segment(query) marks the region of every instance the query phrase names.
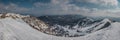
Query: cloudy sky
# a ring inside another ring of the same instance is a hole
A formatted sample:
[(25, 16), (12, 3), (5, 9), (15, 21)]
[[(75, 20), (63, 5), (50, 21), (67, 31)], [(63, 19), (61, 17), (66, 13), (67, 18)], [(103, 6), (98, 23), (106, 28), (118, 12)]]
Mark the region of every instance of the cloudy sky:
[(36, 16), (47, 15), (58, 15), (73, 14), (78, 14), (88, 16), (95, 16), (93, 17), (100, 16), (105, 16), (116, 17), (120, 17), (119, 14), (120, 16), (120, 0), (0, 0), (0, 13), (10, 12), (15, 13), (28, 14)]

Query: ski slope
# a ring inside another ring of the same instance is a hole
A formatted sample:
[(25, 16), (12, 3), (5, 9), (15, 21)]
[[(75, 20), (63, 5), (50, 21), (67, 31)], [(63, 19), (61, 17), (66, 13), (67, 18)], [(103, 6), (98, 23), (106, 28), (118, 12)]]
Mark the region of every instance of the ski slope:
[(21, 19), (18, 19), (16, 20), (12, 18), (8, 17), (9, 18), (0, 19), (0, 40), (119, 40), (120, 38), (120, 23), (118, 22), (116, 22), (112, 23), (110, 27), (97, 31), (84, 36), (78, 37), (59, 37), (51, 35), (46, 34), (36, 30), (31, 27)]

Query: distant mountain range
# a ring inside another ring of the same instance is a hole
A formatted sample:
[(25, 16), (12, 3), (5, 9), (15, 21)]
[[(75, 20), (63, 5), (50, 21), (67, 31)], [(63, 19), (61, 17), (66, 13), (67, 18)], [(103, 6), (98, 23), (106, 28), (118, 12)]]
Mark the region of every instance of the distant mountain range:
[(60, 25), (64, 26), (67, 25), (73, 26), (77, 24), (81, 24), (82, 22), (89, 21), (90, 24), (93, 20), (91, 19), (86, 19), (88, 18), (80, 15), (56, 15), (54, 16), (43, 16), (37, 17), (41, 20), (42, 20), (47, 23), (51, 25), (57, 24)]

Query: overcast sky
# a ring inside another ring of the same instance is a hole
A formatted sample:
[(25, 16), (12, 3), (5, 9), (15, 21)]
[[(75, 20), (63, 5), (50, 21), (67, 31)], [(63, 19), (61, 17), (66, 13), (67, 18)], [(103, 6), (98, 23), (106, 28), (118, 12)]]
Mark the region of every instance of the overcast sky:
[(0, 0), (0, 12), (2, 13), (6, 12), (19, 13), (24, 14), (28, 14), (36, 16), (47, 15), (57, 15), (72, 14), (78, 14), (88, 16), (95, 16), (93, 17), (98, 16), (107, 16), (116, 17), (120, 17), (120, 0)]

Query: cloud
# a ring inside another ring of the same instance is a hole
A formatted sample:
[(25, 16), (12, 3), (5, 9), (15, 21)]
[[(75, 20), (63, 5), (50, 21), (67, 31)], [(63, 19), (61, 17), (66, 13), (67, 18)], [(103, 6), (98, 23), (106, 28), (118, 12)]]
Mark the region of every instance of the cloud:
[(35, 7), (39, 7), (39, 8), (47, 6), (50, 6), (52, 4), (46, 3), (37, 2), (33, 4)]
[[(71, 14), (78, 14), (87, 16), (91, 16), (94, 15), (92, 16), (96, 15), (99, 16), (105, 15), (103, 16), (111, 15), (111, 11), (102, 10), (95, 8), (91, 8), (91, 9), (83, 7), (80, 7), (74, 4), (70, 4), (68, 3), (72, 1), (67, 0), (63, 1), (65, 0), (52, 0), (51, 3), (47, 4), (43, 4), (38, 2), (39, 3), (35, 3), (35, 7), (36, 5), (38, 9), (39, 6), (41, 9), (41, 6), (45, 6), (43, 7), (47, 6), (48, 8), (49, 9), (44, 9), (44, 11), (36, 11), (37, 13), (41, 12), (43, 15), (58, 15)], [(110, 13), (110, 14), (109, 15), (109, 13)], [(99, 15), (97, 15), (97, 14), (98, 14)], [(102, 15), (100, 15), (100, 14), (101, 14)], [(112, 13), (112, 15), (113, 15), (113, 14)]]
[[(120, 12), (119, 8), (113, 9), (103, 9), (105, 10), (96, 8), (91, 8), (81, 7), (73, 3), (70, 3), (74, 0), (51, 0), (51, 2), (49, 3), (45, 3), (37, 2), (33, 3), (33, 6), (31, 8), (21, 7), (19, 5), (12, 3), (11, 3), (7, 5), (6, 5), (2, 3), (0, 3), (0, 12), (7, 12), (5, 11), (10, 12), (20, 13), (24, 14), (25, 13), (30, 14), (35, 16), (48, 15), (58, 15), (73, 14), (78, 14), (86, 16), (90, 16), (94, 17), (99, 16), (105, 16), (116, 17), (120, 17), (119, 14), (120, 16), (119, 12), (120, 14), (119, 10)], [(74, 1), (80, 2), (84, 2), (93, 3), (98, 5), (107, 6), (107, 5), (116, 6), (118, 5), (118, 1), (116, 0), (76, 0)]]
[(92, 12), (88, 15), (85, 16), (96, 17), (120, 17), (119, 14), (120, 16), (120, 11), (119, 13), (120, 10), (115, 10), (117, 9), (113, 10), (105, 10), (93, 9), (93, 11), (90, 11)]
[(13, 12), (18, 13), (16, 12), (20, 13), (25, 12), (29, 10), (28, 8), (20, 7), (18, 5), (11, 3), (7, 5), (6, 5), (2, 3), (0, 3), (0, 10), (1, 8), (0, 12)]
[(80, 2), (84, 2), (91, 3), (104, 6), (118, 6), (118, 2), (119, 4), (118, 0), (76, 0), (74, 1)]

